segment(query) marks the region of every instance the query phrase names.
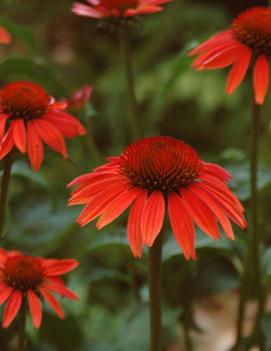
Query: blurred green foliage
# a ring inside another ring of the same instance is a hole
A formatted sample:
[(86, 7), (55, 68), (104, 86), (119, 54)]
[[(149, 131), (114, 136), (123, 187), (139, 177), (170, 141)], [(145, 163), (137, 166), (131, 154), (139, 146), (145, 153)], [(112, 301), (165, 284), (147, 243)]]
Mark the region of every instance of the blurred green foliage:
[[(30, 338), (28, 350), (47, 351), (143, 351), (147, 350), (148, 332), (146, 255), (140, 260), (135, 260), (130, 252), (125, 235), (124, 218), (97, 233), (92, 223), (82, 230), (74, 222), (80, 209), (65, 207), (68, 196), (66, 184), (75, 177), (90, 170), (108, 155), (117, 154), (129, 140), (129, 113), (118, 45), (114, 34), (96, 28), (95, 22), (74, 16), (70, 12), (72, 0), (44, 1), (2, 0), (0, 5), (1, 23), (12, 33), (13, 41), (11, 47), (1, 47), (0, 78), (1, 85), (18, 78), (38, 82), (57, 98), (67, 97), (75, 90), (87, 84), (95, 86), (89, 107), (78, 115), (90, 131), (88, 138), (69, 141), (69, 161), (48, 150), (45, 161), (39, 173), (32, 173), (24, 157), (15, 164), (10, 190), (10, 204), (7, 233), (4, 242), (6, 248), (17, 248), (31, 254), (52, 257), (74, 257), (80, 260), (82, 266), (69, 276), (69, 285), (82, 296), (80, 302), (63, 301), (68, 318), (61, 322), (47, 309), (40, 331), (35, 331), (28, 325)], [(228, 26), (232, 15), (226, 1), (217, 2), (178, 0), (169, 4), (161, 14), (143, 17), (132, 30), (131, 37), (137, 96), (139, 100), (141, 121), (146, 136), (159, 133), (180, 138), (193, 145), (205, 160), (220, 163), (233, 173), (232, 187), (241, 200), (249, 207), (248, 151), (251, 91), (250, 84), (244, 84), (233, 97), (226, 96), (224, 89), (226, 72), (196, 72), (191, 69), (191, 61), (187, 56), (188, 49), (209, 35)], [(186, 264), (171, 232), (166, 233), (163, 260), (165, 286), (164, 297), (164, 313), (165, 347), (178, 338), (184, 304), (189, 294), (196, 300), (210, 294), (233, 289), (239, 286), (239, 278), (243, 268), (244, 248), (247, 237), (235, 228), (236, 242), (225, 240), (213, 241), (199, 232), (197, 243), (198, 260), (193, 265), (193, 291), (186, 290)], [(270, 193), (271, 178), (270, 102), (264, 108), (261, 132), (261, 169), (259, 179), (261, 194), (260, 222), (268, 223), (261, 231), (266, 244), (271, 242)], [(7, 331), (0, 331), (0, 350), (11, 350), (14, 340), (15, 325)], [(267, 284), (271, 281), (270, 250), (263, 249), (263, 258)], [(270, 330), (270, 314), (265, 320), (265, 330)], [(92, 136), (101, 155), (93, 151)]]

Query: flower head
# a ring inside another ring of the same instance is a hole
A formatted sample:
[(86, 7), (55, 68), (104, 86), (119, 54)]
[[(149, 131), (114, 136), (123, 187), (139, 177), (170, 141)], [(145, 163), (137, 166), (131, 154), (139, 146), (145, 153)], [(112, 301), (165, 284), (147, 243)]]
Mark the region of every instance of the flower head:
[(11, 42), (11, 38), (10, 34), (4, 27), (0, 26), (0, 44), (9, 44)]
[(87, 0), (88, 5), (83, 4), (78, 2), (75, 2), (72, 9), (72, 12), (77, 15), (98, 19), (107, 18), (127, 18), (135, 16), (156, 13), (162, 11), (163, 9), (162, 5), (172, 0)]
[(139, 140), (127, 147), (119, 157), (110, 157), (105, 165), (97, 168), (91, 173), (80, 176), (70, 183), (69, 186), (77, 186), (69, 201), (70, 205), (84, 204), (86, 206), (76, 221), (82, 226), (99, 217), (96, 227), (100, 229), (114, 220), (131, 205), (128, 221), (128, 238), (132, 252), (137, 257), (141, 257), (143, 244), (151, 247), (162, 228), (167, 206), (171, 226), (176, 239), (183, 251), (185, 257), (195, 259), (195, 237), (194, 222), (214, 240), (220, 237), (218, 222), (228, 238), (234, 239), (233, 231), (229, 219), (230, 219), (243, 229), (247, 225), (243, 215), (244, 208), (226, 185), (230, 178), (230, 174), (217, 165), (203, 162), (192, 147), (179, 140), (170, 137), (158, 136)]
[(54, 293), (72, 300), (78, 300), (78, 296), (72, 291), (65, 287), (64, 283), (60, 276), (73, 270), (78, 266), (78, 262), (73, 259), (46, 259), (39, 257), (28, 256), (16, 251), (8, 252), (0, 248), (0, 305), (6, 303), (2, 323), (3, 328), (8, 328), (18, 313), (23, 303), (28, 303), (29, 308), (33, 324), (35, 328), (39, 328), (42, 320), (42, 301), (46, 301), (62, 320), (64, 317), (64, 313), (60, 304), (54, 295)]
[(226, 90), (228, 94), (233, 93), (242, 82), (252, 61), (254, 65), (253, 81), (255, 96), (255, 102), (258, 104), (263, 104), (268, 90), (269, 82), (269, 60), (271, 53), (271, 8), (267, 7), (255, 7), (241, 13), (233, 22), (230, 29), (219, 33), (215, 35), (205, 42), (194, 49), (190, 54), (191, 56), (195, 55), (199, 55), (192, 65), (198, 70), (211, 69), (217, 69), (232, 66), (228, 78)]
[(43, 160), (43, 143), (47, 144), (49, 147), (62, 154), (63, 158), (67, 158), (67, 152), (64, 137), (71, 138), (85, 134), (85, 129), (77, 119), (65, 112), (66, 103), (56, 102), (50, 97), (42, 87), (37, 84), (23, 81), (17, 81), (5, 85), (0, 92), (0, 161), (16, 146), (19, 151), (23, 153), (28, 153), (32, 167), (35, 171), (39, 169)]
[(87, 85), (85, 86), (79, 90), (75, 91), (69, 99), (65, 100), (67, 104), (67, 108), (71, 110), (77, 110), (85, 106), (89, 100), (91, 96), (93, 88), (89, 85)]

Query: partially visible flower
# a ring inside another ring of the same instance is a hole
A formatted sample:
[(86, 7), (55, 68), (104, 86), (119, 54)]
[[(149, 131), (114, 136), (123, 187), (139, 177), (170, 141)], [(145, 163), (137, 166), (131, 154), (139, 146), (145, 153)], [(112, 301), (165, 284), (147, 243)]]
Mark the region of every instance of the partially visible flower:
[(269, 61), (271, 53), (271, 8), (267, 7), (255, 7), (245, 11), (235, 18), (230, 28), (215, 35), (205, 42), (194, 49), (190, 54), (192, 56), (199, 55), (192, 65), (198, 70), (211, 69), (220, 69), (228, 66), (232, 66), (231, 70), (228, 77), (226, 90), (228, 94), (233, 93), (242, 82), (246, 74), (251, 63), (254, 65), (253, 79), (255, 102), (258, 104), (263, 104), (269, 87)]
[(172, 0), (87, 0), (88, 5), (83, 4), (78, 2), (75, 2), (72, 9), (72, 12), (77, 15), (98, 19), (111, 17), (116, 18), (120, 17), (125, 18), (141, 15), (145, 15), (159, 12), (163, 10), (162, 5), (171, 1)]
[(0, 305), (5, 304), (2, 324), (3, 328), (8, 328), (18, 314), (23, 303), (28, 303), (29, 309), (34, 327), (39, 329), (42, 319), (42, 301), (46, 301), (49, 305), (62, 320), (64, 317), (64, 312), (60, 304), (54, 295), (55, 293), (61, 296), (73, 300), (79, 300), (79, 296), (67, 288), (60, 276), (73, 270), (78, 266), (78, 262), (73, 259), (46, 259), (39, 257), (27, 256), (18, 251), (6, 251), (0, 248)]
[(65, 111), (67, 104), (62, 102), (55, 102), (53, 98), (49, 96), (43, 88), (36, 84), (24, 81), (17, 81), (5, 85), (0, 92), (0, 161), (16, 146), (19, 151), (23, 153), (27, 152), (30, 159), (31, 165), (34, 170), (39, 170), (43, 159), (43, 143), (47, 144), (49, 147), (62, 154), (63, 158), (67, 158), (67, 152), (64, 137), (69, 138), (73, 138), (79, 135), (83, 135), (86, 133), (85, 129), (79, 121)]
[(9, 44), (11, 41), (11, 36), (10, 34), (4, 27), (0, 26), (0, 44)]
[(76, 110), (81, 108), (85, 106), (89, 100), (92, 93), (93, 87), (89, 85), (87, 85), (85, 86), (79, 90), (75, 91), (69, 99), (65, 100), (64, 100), (67, 104), (67, 108), (72, 110)]
[(171, 225), (175, 237), (183, 252), (186, 259), (196, 259), (194, 222), (198, 226), (213, 239), (218, 239), (220, 235), (218, 223), (222, 227), (227, 237), (233, 239), (234, 235), (229, 218), (242, 228), (246, 228), (246, 221), (243, 215), (244, 210), (237, 198), (228, 188), (227, 183), (231, 177), (229, 173), (217, 165), (201, 161), (195, 150), (183, 142), (173, 138), (163, 136), (140, 139), (128, 146), (120, 156), (108, 158), (106, 164), (97, 168), (92, 172), (81, 176), (72, 181), (68, 186), (77, 186), (69, 201), (69, 205), (86, 205), (77, 220), (82, 227), (99, 216), (96, 226), (99, 230), (117, 218), (131, 205), (127, 226), (129, 243), (134, 256), (141, 257), (143, 245), (152, 246), (162, 228), (167, 206)]

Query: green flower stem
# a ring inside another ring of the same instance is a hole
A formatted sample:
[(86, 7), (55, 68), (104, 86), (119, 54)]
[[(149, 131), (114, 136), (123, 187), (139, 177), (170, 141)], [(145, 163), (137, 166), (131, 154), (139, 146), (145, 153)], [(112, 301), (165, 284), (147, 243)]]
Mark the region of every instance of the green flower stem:
[(259, 144), (259, 134), (261, 114), (260, 106), (254, 103), (253, 109), (252, 120), (252, 139), (251, 162), (251, 230), (250, 241), (251, 263), (251, 267), (254, 267), (253, 281), (254, 281), (257, 288), (258, 312), (256, 325), (255, 329), (259, 342), (260, 351), (264, 351), (264, 345), (263, 334), (261, 328), (264, 312), (264, 291), (262, 281), (262, 274), (260, 254), (261, 241), (261, 237), (259, 231), (258, 218), (259, 214), (258, 197), (257, 181), (258, 175), (258, 166)]
[[(258, 311), (255, 328), (254, 332), (258, 334), (256, 336), (260, 347), (260, 351), (264, 350), (264, 345), (263, 334), (261, 328), (264, 311), (264, 292), (261, 274), (261, 266), (260, 253), (261, 239), (258, 226), (258, 191), (257, 187), (258, 169), (259, 141), (259, 135), (261, 111), (259, 106), (254, 103), (253, 108), (251, 128), (252, 137), (251, 140), (250, 176), (251, 198), (251, 205), (250, 234), (247, 255), (243, 275), (241, 282), (240, 301), (239, 306), (237, 328), (237, 337), (235, 349), (239, 351), (243, 350), (241, 343), (242, 339), (242, 331), (245, 314), (245, 305), (249, 288), (248, 284), (254, 283), (252, 284), (257, 287), (257, 291)], [(253, 279), (247, 279), (250, 275)]]
[(11, 153), (6, 156), (6, 157), (4, 161), (4, 165), (3, 172), (1, 187), (0, 202), (0, 239), (3, 238), (4, 234), (6, 211), (8, 196), (8, 191), (10, 180), (11, 170), (13, 162), (13, 154)]
[(120, 28), (118, 32), (119, 34), (119, 39), (121, 51), (122, 53), (125, 72), (129, 100), (131, 112), (131, 119), (130, 123), (131, 131), (131, 135), (134, 140), (138, 139), (140, 136), (140, 127), (138, 115), (138, 109), (135, 91), (134, 84), (134, 78), (133, 74), (131, 54), (130, 50), (128, 37), (127, 28)]
[(25, 350), (26, 342), (25, 328), (26, 324), (26, 313), (27, 315), (26, 303), (24, 302), (21, 309), (20, 314), (19, 330), (18, 335), (18, 340), (17, 351), (23, 351)]
[(184, 342), (185, 344), (185, 350), (188, 351), (193, 351), (193, 343), (190, 335), (190, 331), (191, 327), (193, 324), (193, 313), (192, 309), (193, 303), (193, 288), (192, 267), (192, 263), (188, 261), (187, 263), (186, 261), (186, 283), (185, 281), (187, 293), (184, 303), (185, 303), (184, 309), (183, 322)]
[(161, 301), (162, 279), (162, 253), (163, 237), (161, 232), (157, 238), (153, 245), (149, 250), (149, 293), (150, 315), (150, 351), (162, 351), (162, 324)]

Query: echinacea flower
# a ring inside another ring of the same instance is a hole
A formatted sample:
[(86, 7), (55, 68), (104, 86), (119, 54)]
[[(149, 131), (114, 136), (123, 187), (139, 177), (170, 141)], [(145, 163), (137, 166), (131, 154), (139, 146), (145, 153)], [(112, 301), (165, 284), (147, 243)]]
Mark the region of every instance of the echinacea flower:
[(0, 44), (9, 44), (11, 42), (11, 38), (10, 34), (4, 27), (0, 26)]
[(163, 10), (162, 5), (172, 0), (87, 0), (88, 4), (84, 4), (77, 2), (74, 3), (72, 10), (73, 13), (77, 15), (88, 17), (96, 19), (108, 18), (112, 17), (115, 18), (127, 18), (140, 15), (145, 15), (159, 12)]
[(83, 135), (86, 133), (85, 129), (79, 121), (74, 117), (68, 114), (65, 110), (67, 104), (62, 102), (55, 102), (53, 98), (49, 96), (43, 88), (37, 84), (24, 81), (17, 81), (5, 85), (0, 91), (0, 160), (10, 153), (14, 146), (22, 153), (27, 153), (30, 159), (31, 165), (34, 170), (39, 170), (43, 159), (43, 143), (47, 144), (49, 147), (58, 152), (65, 158), (67, 158), (67, 151), (64, 138), (73, 138), (79, 135)]
[(73, 270), (78, 266), (78, 262), (73, 259), (46, 259), (39, 257), (27, 256), (18, 251), (6, 251), (0, 248), (0, 305), (5, 304), (2, 324), (3, 328), (8, 328), (15, 318), (24, 303), (28, 304), (33, 324), (35, 328), (39, 328), (42, 320), (42, 301), (46, 301), (48, 304), (62, 320), (64, 317), (64, 312), (60, 304), (54, 295), (55, 293), (63, 297), (73, 300), (79, 300), (78, 295), (66, 287), (60, 276)]
[(190, 54), (191, 56), (195, 55), (199, 55), (192, 65), (198, 70), (211, 69), (218, 69), (230, 66), (232, 67), (228, 76), (226, 91), (229, 94), (233, 93), (242, 82), (251, 63), (254, 66), (253, 71), (253, 81), (255, 100), (256, 104), (263, 104), (269, 87), (269, 61), (271, 53), (271, 8), (267, 7), (255, 7), (245, 11), (234, 19), (230, 28), (213, 36), (208, 40), (194, 49)]
[(67, 104), (67, 108), (71, 110), (77, 110), (85, 106), (89, 100), (93, 90), (92, 86), (88, 85), (85, 86), (79, 90), (75, 91), (69, 99), (64, 100)]
[(171, 226), (176, 239), (182, 250), (186, 259), (195, 259), (195, 237), (194, 222), (213, 239), (218, 239), (220, 235), (218, 223), (221, 225), (227, 237), (233, 239), (234, 237), (230, 219), (243, 229), (247, 226), (243, 214), (244, 209), (236, 197), (226, 185), (231, 177), (229, 173), (217, 165), (201, 161), (195, 150), (183, 142), (173, 138), (164, 136), (159, 136), (138, 140), (126, 148), (120, 156), (107, 158), (107, 164), (97, 168), (93, 172), (81, 176), (72, 181), (68, 186), (77, 186), (69, 201), (69, 205), (85, 204), (85, 206), (77, 221), (82, 227), (99, 216), (96, 226), (99, 230), (117, 218), (131, 205), (127, 227), (129, 244), (134, 255), (139, 258), (142, 254), (142, 245), (151, 247), (162, 228), (167, 205)]

